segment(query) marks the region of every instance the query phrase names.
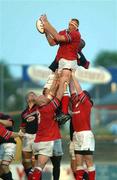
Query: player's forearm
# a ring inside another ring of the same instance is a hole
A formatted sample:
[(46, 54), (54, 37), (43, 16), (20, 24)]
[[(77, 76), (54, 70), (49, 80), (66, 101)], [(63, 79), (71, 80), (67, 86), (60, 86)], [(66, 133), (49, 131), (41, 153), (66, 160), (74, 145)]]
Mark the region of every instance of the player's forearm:
[(75, 89), (73, 80), (71, 80), (69, 85), (70, 89), (69, 87), (70, 91), (70, 94), (74, 94), (76, 92)]
[(59, 33), (57, 31), (51, 24), (48, 20), (46, 15), (42, 15), (40, 18), (41, 22), (42, 21), (45, 32), (47, 31), (50, 35), (51, 34), (55, 41), (55, 42), (59, 43), (60, 42), (65, 42), (66, 40), (66, 39), (63, 35), (59, 35)]
[(52, 84), (50, 88), (50, 92), (54, 97), (56, 94), (57, 90), (59, 86), (59, 77), (58, 72), (55, 72), (54, 78)]
[(60, 82), (59, 87), (57, 91), (56, 97), (60, 100), (62, 99), (64, 92), (66, 88), (67, 83), (66, 80), (67, 79), (62, 78)]
[(53, 46), (57, 44), (53, 38), (50, 34), (45, 32), (45, 35), (48, 42), (50, 46)]
[(18, 133), (16, 132), (12, 132), (11, 135), (12, 139), (13, 138), (19, 137)]
[(78, 94), (80, 94), (82, 91), (82, 89), (79, 82), (77, 80), (74, 74), (72, 74), (72, 76), (75, 88)]
[(58, 37), (60, 36), (56, 30), (50, 23), (47, 18), (46, 15), (42, 15), (40, 19), (42, 20), (45, 32), (49, 32), (47, 33), (51, 34), (55, 41), (58, 41), (59, 38)]
[(45, 21), (44, 22), (44, 29), (50, 33), (56, 41), (57, 39), (58, 41), (58, 33), (54, 27), (50, 24), (48, 20), (47, 20)]
[(24, 135), (24, 134), (21, 130), (18, 132), (12, 132), (10, 137), (15, 138), (19, 137), (23, 137)]
[(4, 120), (0, 119), (0, 124), (1, 124), (6, 127), (11, 127), (12, 125), (12, 121), (6, 120)]

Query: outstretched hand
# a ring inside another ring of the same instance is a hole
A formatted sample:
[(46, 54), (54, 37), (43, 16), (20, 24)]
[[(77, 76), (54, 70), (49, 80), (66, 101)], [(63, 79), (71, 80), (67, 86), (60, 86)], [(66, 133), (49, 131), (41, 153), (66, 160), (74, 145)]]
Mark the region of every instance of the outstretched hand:
[(18, 136), (21, 138), (25, 136), (25, 135), (21, 130), (18, 132)]
[(47, 22), (47, 18), (46, 14), (42, 15), (41, 15), (40, 19), (44, 25), (45, 22)]

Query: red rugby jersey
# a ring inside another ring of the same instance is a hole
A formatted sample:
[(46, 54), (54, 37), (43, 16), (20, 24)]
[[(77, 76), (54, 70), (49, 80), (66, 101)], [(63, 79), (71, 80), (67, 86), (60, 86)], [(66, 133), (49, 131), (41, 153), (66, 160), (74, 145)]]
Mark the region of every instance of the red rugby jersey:
[(61, 138), (60, 132), (57, 121), (55, 119), (55, 111), (60, 104), (59, 100), (56, 98), (54, 98), (49, 104), (40, 108), (38, 105), (37, 108), (39, 112), (39, 117), (38, 115), (39, 121), (38, 128), (35, 140), (35, 142), (45, 141), (49, 141), (54, 140)]
[(0, 137), (0, 143), (16, 143), (14, 139), (15, 138), (10, 138), (10, 137), (12, 133), (11, 131), (13, 131), (13, 126), (14, 122), (12, 118), (11, 117), (11, 116), (4, 114), (1, 112), (0, 113), (0, 119), (2, 119), (2, 121), (6, 121), (4, 120), (11, 121), (12, 122), (12, 126), (8, 127), (2, 126), (4, 127), (0, 130), (4, 132), (2, 132), (3, 137)]
[(72, 120), (74, 132), (75, 131), (77, 132), (87, 130), (91, 130), (90, 118), (92, 105), (89, 99), (82, 90), (82, 93), (80, 95), (72, 94), (72, 98), (71, 96), (72, 102)]
[(64, 35), (66, 39), (66, 42), (63, 42), (59, 43), (59, 47), (56, 57), (57, 61), (61, 59), (62, 58), (69, 60), (76, 60), (77, 58), (77, 53), (79, 49), (80, 46), (81, 36), (79, 32), (79, 31), (74, 30), (74, 31), (69, 32), (66, 30), (64, 30), (58, 33), (61, 35)]
[[(8, 130), (2, 125), (0, 123), (0, 137), (6, 139), (4, 140), (9, 140), (11, 136), (12, 132)], [(0, 140), (1, 142), (1, 138)]]

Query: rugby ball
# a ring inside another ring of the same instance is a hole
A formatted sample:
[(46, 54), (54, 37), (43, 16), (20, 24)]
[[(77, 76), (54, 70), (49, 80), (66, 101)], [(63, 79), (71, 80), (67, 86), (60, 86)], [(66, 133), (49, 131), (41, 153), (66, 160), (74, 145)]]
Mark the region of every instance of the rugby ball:
[(42, 21), (39, 19), (36, 21), (36, 27), (38, 31), (42, 34), (44, 34), (44, 29)]

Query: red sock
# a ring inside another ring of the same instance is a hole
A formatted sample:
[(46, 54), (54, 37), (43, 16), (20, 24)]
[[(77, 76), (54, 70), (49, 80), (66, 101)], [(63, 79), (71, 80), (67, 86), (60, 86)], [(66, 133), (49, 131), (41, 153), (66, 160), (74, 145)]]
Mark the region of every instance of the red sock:
[(82, 180), (83, 178), (84, 170), (82, 168), (81, 170), (77, 170), (76, 173), (76, 180)]
[(95, 173), (96, 175), (95, 171), (96, 170), (92, 171), (88, 171), (89, 180), (95, 180)]
[(62, 106), (62, 111), (64, 114), (68, 114), (68, 110), (69, 100), (69, 95), (64, 95), (62, 98), (62, 102), (61, 100)]
[(41, 170), (35, 168), (34, 172), (33, 173), (32, 180), (41, 180), (42, 172), (43, 171), (39, 171)]

